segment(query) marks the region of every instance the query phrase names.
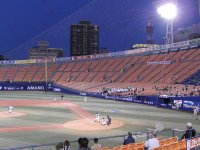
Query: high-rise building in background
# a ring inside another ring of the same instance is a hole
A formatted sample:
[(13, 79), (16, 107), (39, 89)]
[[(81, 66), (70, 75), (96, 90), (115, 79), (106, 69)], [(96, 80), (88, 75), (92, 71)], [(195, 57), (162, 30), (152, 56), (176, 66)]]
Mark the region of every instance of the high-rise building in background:
[(32, 47), (29, 51), (29, 59), (37, 59), (52, 58), (63, 57), (63, 50), (60, 48), (49, 48), (49, 44), (48, 41), (39, 41), (37, 46)]
[(88, 21), (80, 21), (79, 24), (77, 24), (71, 25), (70, 34), (70, 56), (77, 56), (86, 55), (97, 54), (99, 49), (99, 26), (95, 25), (93, 25)]

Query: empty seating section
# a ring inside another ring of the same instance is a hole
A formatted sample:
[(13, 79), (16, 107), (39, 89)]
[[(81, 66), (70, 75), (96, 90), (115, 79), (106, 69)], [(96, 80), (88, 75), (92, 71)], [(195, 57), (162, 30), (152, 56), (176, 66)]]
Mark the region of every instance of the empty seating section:
[(0, 65), (0, 81), (5, 81), (4, 78), (5, 77), (7, 72), (9, 68), (7, 67), (1, 67)]
[(5, 81), (13, 81), (18, 71), (19, 67), (20, 66), (10, 66), (7, 68), (9, 68), (5, 75), (4, 80)]
[(179, 61), (187, 55), (187, 51), (183, 50), (185, 51), (180, 51), (173, 56), (172, 58), (174, 61), (174, 63), (168, 65), (164, 65), (163, 68), (160, 68), (160, 73), (159, 71), (158, 75), (161, 74), (161, 76), (156, 79), (154, 79), (155, 81), (153, 82), (158, 82), (163, 83), (161, 82), (168, 83), (174, 83), (174, 78), (176, 78), (175, 74), (174, 76), (174, 72), (178, 67), (179, 69), (179, 66), (183, 64), (179, 63), (181, 62)]
[[(45, 81), (45, 66), (42, 67), (41, 65), (40, 69), (39, 67), (32, 80), (32, 81)], [(44, 80), (42, 80), (42, 79), (43, 79)]]
[(162, 54), (155, 54), (157, 55), (152, 55), (154, 56), (150, 61), (148, 60), (149, 61), (144, 65), (146, 66), (144, 70), (142, 71), (141, 76), (141, 77), (137, 79), (137, 82), (140, 82), (138, 81), (142, 82), (146, 82), (151, 78), (150, 75), (152, 73), (153, 73), (157, 66), (156, 64), (152, 65), (150, 65), (146, 64), (149, 62), (154, 62), (157, 58), (157, 61), (162, 61), (162, 57), (159, 56)]
[[(71, 72), (65, 72), (63, 73), (62, 71), (62, 74), (58, 80), (58, 82), (65, 82), (70, 80), (70, 78)], [(56, 74), (57, 74), (57, 73), (56, 72)]]
[(40, 66), (29, 66), (29, 69), (25, 75), (23, 79), (23, 81), (32, 81), (34, 76), (35, 76), (36, 73), (39, 67)]
[(62, 82), (110, 82), (115, 80), (121, 73), (121, 69), (130, 62), (133, 58), (134, 57), (124, 57), (123, 59), (121, 58), (106, 59), (100, 60), (92, 60), (88, 62), (81, 62), (77, 61), (72, 63), (63, 63), (58, 70), (58, 71), (52, 79), (52, 80), (60, 83), (60, 82), (64, 83)]
[(199, 67), (198, 68), (200, 61), (196, 61), (194, 60), (199, 60), (200, 58), (200, 51), (192, 51), (192, 49), (190, 53), (192, 54), (186, 59), (182, 61), (184, 62), (183, 65), (180, 66), (181, 69), (178, 70), (180, 71), (175, 74), (179, 77), (179, 79), (178, 77), (177, 82), (181, 82), (192, 74), (198, 71)]
[(148, 58), (152, 57), (150, 56), (138, 56), (138, 58), (132, 62), (132, 63), (129, 68), (129, 71), (124, 74), (120, 80), (120, 82), (132, 82), (136, 81), (140, 79), (141, 76), (142, 78), (142, 72), (146, 66), (146, 64), (148, 60)]
[[(165, 66), (166, 65), (160, 64), (153, 64), (151, 70), (149, 68), (147, 71), (147, 76), (145, 76), (145, 79), (141, 82), (147, 82), (154, 83), (155, 81), (156, 80), (157, 80), (162, 77), (162, 72)], [(166, 59), (166, 55), (162, 54), (163, 55), (159, 55), (156, 61), (156, 62), (169, 61), (167, 60)], [(148, 65), (149, 67), (152, 65)]]
[(108, 60), (103, 59), (103, 60), (97, 62), (99, 62), (97, 66), (96, 67), (92, 69), (92, 71), (99, 72), (100, 72), (101, 68), (106, 65), (107, 61)]
[(78, 70), (82, 67), (83, 63), (76, 62), (71, 71), (73, 72), (78, 71), (80, 71)]
[(110, 72), (114, 72), (115, 70), (116, 69), (117, 69), (122, 62), (124, 58), (114, 58), (110, 60), (114, 63), (111, 64), (111, 67), (110, 65), (107, 71)]
[(25, 77), (26, 72), (18, 72), (13, 81), (23, 81), (24, 75)]
[(53, 63), (48, 63), (48, 67), (46, 70), (45, 64), (39, 63), (41, 64), (37, 63), (39, 64), (29, 64), (6, 66), (0, 67), (0, 80), (3, 81), (13, 81), (17, 82), (26, 81), (28, 82), (33, 81), (45, 81), (46, 79), (46, 74), (47, 76), (47, 80), (51, 80), (56, 71), (58, 70), (59, 64)]
[(142, 143), (133, 143), (126, 145), (117, 146), (110, 149), (111, 150), (144, 150), (145, 149), (144, 144), (144, 142), (140, 142)]
[(186, 140), (184, 139), (180, 141), (177, 140), (176, 137), (173, 137), (168, 139), (162, 140), (159, 141), (160, 147), (152, 149), (155, 150), (186, 150)]

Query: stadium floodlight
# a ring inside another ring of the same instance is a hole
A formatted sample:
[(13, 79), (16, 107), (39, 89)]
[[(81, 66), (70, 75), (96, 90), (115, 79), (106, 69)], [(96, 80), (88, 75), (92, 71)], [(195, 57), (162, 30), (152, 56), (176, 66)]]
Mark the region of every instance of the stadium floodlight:
[(169, 4), (165, 4), (159, 7), (158, 8), (157, 10), (158, 12), (161, 16), (162, 17), (168, 20), (171, 20), (175, 18), (177, 14), (177, 9), (175, 5), (171, 3), (167, 3)]
[(177, 15), (177, 10), (176, 5), (175, 5), (172, 3), (166, 3), (168, 4), (163, 4), (163, 5), (158, 7), (157, 10), (157, 11), (161, 17), (165, 18), (167, 21), (167, 28), (165, 40), (166, 44), (172, 44), (173, 42), (173, 21), (174, 19)]

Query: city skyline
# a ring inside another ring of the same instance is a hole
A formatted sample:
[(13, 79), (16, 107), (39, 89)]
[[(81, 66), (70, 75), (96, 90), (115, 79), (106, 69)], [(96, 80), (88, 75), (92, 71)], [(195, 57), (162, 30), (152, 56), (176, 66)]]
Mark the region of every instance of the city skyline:
[[(13, 0), (2, 0), (0, 7), (0, 17), (2, 21), (0, 28), (1, 33), (0, 38), (1, 42), (0, 53), (6, 56), (10, 59), (23, 59), (27, 58), (28, 49), (34, 45), (38, 40), (47, 40), (51, 43), (50, 47), (58, 47), (64, 49), (65, 57), (69, 56), (70, 48), (69, 31), (70, 33), (70, 25), (80, 21), (81, 20), (89, 20), (100, 27), (99, 38), (100, 36), (100, 47), (107, 47), (111, 52), (130, 49), (133, 44), (146, 43), (147, 38), (145, 26), (150, 16), (155, 27), (154, 37), (155, 43), (162, 44), (162, 39), (165, 34), (166, 22), (157, 14), (156, 9), (150, 1), (140, 0), (142, 1), (128, 0), (123, 1), (117, 0), (113, 1), (105, 0), (102, 1), (98, 0), (83, 0), (74, 2), (73, 0), (66, 1), (62, 0), (58, 2), (51, 0), (45, 0), (41, 2), (40, 0), (29, 1), (23, 0), (17, 2)], [(178, 16), (175, 21), (175, 29), (189, 26), (200, 22), (199, 15), (198, 0), (185, 0), (182, 2), (179, 0), (178, 6), (179, 12)]]

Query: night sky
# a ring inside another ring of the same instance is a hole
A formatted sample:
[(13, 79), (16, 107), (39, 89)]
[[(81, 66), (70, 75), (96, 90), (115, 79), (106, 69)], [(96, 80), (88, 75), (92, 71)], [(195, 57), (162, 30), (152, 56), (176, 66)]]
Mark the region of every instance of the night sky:
[[(163, 44), (162, 38), (165, 33), (166, 23), (157, 13), (155, 8), (150, 0), (0, 0), (0, 21), (1, 19), (0, 28), (0, 53), (11, 59), (27, 59), (27, 53), (29, 48), (36, 44), (38, 40), (48, 40), (51, 47), (59, 47), (64, 49), (65, 56), (69, 56), (69, 33), (70, 25), (79, 22), (79, 20), (89, 20), (94, 24), (100, 26), (100, 47), (106, 47), (111, 51), (116, 51), (130, 49), (134, 43), (146, 43), (146, 38), (145, 25), (150, 17), (155, 27), (154, 35), (155, 43)], [(175, 29), (192, 25), (200, 22), (200, 19), (198, 9), (198, 0), (178, 0), (178, 15), (174, 23)]]

